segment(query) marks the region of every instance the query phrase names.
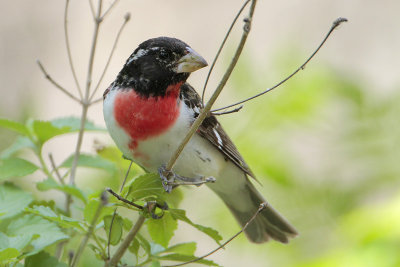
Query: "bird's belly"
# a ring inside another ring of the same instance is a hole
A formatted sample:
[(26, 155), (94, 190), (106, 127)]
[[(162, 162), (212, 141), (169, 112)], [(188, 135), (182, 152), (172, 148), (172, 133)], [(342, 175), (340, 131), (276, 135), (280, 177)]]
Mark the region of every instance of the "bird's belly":
[[(114, 104), (117, 92), (111, 90), (104, 101), (103, 109), (105, 121), (110, 134), (118, 147), (127, 158), (131, 159), (149, 171), (156, 172), (160, 166), (167, 164), (169, 160), (190, 128), (190, 124), (193, 119), (193, 112), (184, 105), (180, 105), (179, 115), (174, 124), (168, 129), (161, 134), (138, 141), (132, 146), (132, 139), (130, 135), (115, 119), (114, 112)], [(209, 176), (217, 177), (219, 172), (227, 162), (220, 153), (205, 139), (195, 134), (189, 142), (178, 159), (173, 169), (177, 174), (188, 177)]]

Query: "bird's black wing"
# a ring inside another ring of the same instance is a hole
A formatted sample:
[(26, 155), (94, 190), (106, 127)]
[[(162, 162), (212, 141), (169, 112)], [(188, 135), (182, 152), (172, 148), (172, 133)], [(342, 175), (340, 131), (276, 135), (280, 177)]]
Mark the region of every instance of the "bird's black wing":
[[(201, 125), (198, 130), (199, 135), (206, 139), (220, 151), (226, 158), (230, 160), (247, 174), (252, 177), (255, 178), (254, 174), (250, 169), (227, 134), (225, 132), (215, 116), (210, 116), (205, 119)], [(203, 105), (200, 97), (193, 87), (186, 83), (181, 87), (180, 99), (188, 106), (194, 110), (196, 119), (203, 108)]]

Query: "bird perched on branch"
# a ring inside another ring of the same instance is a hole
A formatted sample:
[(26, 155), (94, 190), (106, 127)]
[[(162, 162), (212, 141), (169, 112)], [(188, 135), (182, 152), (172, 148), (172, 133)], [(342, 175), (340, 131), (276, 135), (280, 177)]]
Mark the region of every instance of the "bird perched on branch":
[[(175, 38), (160, 37), (144, 41), (127, 60), (116, 79), (104, 93), (104, 103), (103, 108), (105, 121), (111, 136), (125, 157), (134, 161), (147, 170), (153, 172), (159, 172), (164, 180), (162, 167), (166, 164), (203, 108), (201, 100), (195, 89), (185, 82), (191, 73), (208, 65), (206, 61), (187, 44)], [(248, 222), (264, 199), (249, 180), (248, 176), (255, 177), (218, 121), (215, 116), (208, 116), (189, 142), (176, 162), (172, 176), (178, 181), (198, 183), (205, 181), (213, 181), (207, 184), (225, 203), (239, 223), (243, 226)], [(284, 243), (298, 233), (278, 212), (268, 205), (245, 230), (246, 235), (252, 242), (259, 243), (266, 242), (271, 238)], [(171, 189), (165, 181), (167, 191)]]

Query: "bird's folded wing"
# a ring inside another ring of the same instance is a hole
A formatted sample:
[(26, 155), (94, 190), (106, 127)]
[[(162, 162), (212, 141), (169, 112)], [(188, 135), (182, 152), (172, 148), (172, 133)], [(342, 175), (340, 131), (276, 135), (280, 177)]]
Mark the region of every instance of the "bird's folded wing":
[[(254, 174), (250, 169), (227, 134), (225, 132), (215, 116), (210, 116), (205, 119), (201, 125), (198, 130), (199, 135), (206, 139), (220, 151), (226, 158), (230, 160), (241, 169), (251, 177), (255, 178)], [(195, 119), (202, 109), (203, 105), (200, 97), (193, 87), (186, 83), (181, 87), (181, 100), (185, 102), (186, 105), (192, 108), (195, 112)]]

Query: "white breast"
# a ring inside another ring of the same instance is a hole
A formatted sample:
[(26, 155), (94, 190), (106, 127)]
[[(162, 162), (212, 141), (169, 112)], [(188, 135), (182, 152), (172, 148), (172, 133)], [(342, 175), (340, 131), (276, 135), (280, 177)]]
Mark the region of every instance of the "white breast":
[[(103, 105), (103, 111), (106, 124), (111, 136), (120, 150), (122, 151), (124, 155), (150, 171), (156, 171), (161, 165), (166, 164), (179, 145), (181, 141), (189, 130), (190, 124), (193, 120), (194, 112), (181, 102), (180, 107), (180, 113), (178, 118), (173, 126), (161, 135), (145, 140), (140, 141), (136, 149), (134, 150), (129, 149), (130, 137), (118, 124), (114, 118), (114, 103), (115, 97), (118, 92), (117, 90), (111, 90), (107, 95)], [(209, 176), (217, 177), (220, 171), (227, 164), (220, 152), (205, 139), (195, 134), (187, 145), (175, 164), (174, 170), (177, 174), (188, 177)]]

